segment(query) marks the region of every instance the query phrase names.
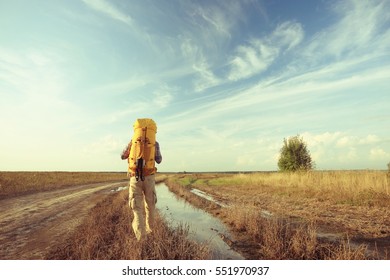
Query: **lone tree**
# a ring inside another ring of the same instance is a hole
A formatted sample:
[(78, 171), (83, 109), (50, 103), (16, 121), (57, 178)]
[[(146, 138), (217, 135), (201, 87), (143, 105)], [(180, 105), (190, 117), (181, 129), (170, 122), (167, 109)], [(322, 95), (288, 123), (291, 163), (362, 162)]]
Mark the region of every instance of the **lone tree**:
[(298, 135), (288, 138), (290, 139), (284, 139), (284, 144), (280, 151), (280, 156), (278, 162), (278, 166), (281, 171), (293, 171), (291, 172), (299, 171), (303, 171), (312, 170), (314, 167), (314, 163), (312, 160), (306, 144), (303, 140), (303, 138)]

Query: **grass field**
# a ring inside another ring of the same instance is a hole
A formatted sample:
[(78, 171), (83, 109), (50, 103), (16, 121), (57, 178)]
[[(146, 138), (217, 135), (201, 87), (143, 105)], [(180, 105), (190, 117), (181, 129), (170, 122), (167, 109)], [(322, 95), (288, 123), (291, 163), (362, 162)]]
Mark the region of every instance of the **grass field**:
[(41, 191), (57, 189), (69, 186), (116, 181), (127, 180), (126, 172), (0, 172), (0, 199), (13, 196)]
[[(223, 220), (235, 233), (238, 240), (237, 244), (248, 244), (257, 249), (247, 252), (247, 257), (266, 259), (348, 259), (389, 258), (390, 244), (390, 210), (389, 179), (385, 172), (367, 171), (335, 171), (333, 172), (286, 173), (222, 174), (189, 174), (171, 177), (168, 182), (171, 190)], [(190, 192), (191, 189), (198, 189), (209, 194), (215, 199), (229, 207), (221, 207), (214, 203), (203, 199)], [(322, 238), (317, 233), (337, 238), (337, 241)], [(244, 245), (239, 249), (246, 251)], [(375, 248), (368, 250), (370, 246)]]
[(262, 191), (270, 192), (277, 196), (281, 197), (285, 196), (299, 198), (313, 198), (322, 201), (326, 201), (337, 204), (347, 204), (353, 206), (382, 206), (386, 207), (390, 205), (390, 179), (386, 172), (380, 171), (331, 171), (296, 173), (282, 173), (278, 172), (262, 173), (236, 174), (220, 174), (212, 175), (202, 174), (185, 176), (179, 181), (184, 185), (200, 186), (209, 192), (228, 190), (231, 195), (238, 199), (252, 197)]
[[(390, 243), (390, 208), (389, 179), (385, 172), (369, 171), (335, 171), (333, 172), (288, 173), (216, 174), (175, 174), (159, 175), (158, 181), (164, 180), (173, 192), (222, 220), (233, 231), (234, 239), (226, 241), (248, 259), (389, 259)], [(130, 227), (132, 214), (128, 206), (128, 190), (108, 194), (105, 199), (96, 205), (84, 221), (68, 239), (51, 249), (46, 255), (48, 259), (210, 259), (210, 251), (206, 244), (198, 244), (187, 240), (188, 230), (185, 225), (175, 228), (170, 227), (158, 216), (155, 232), (146, 243), (137, 243)], [(125, 173), (112, 173), (24, 172), (20, 173), (0, 172), (0, 197), (4, 198), (79, 184), (127, 180)], [(198, 196), (191, 192), (194, 188), (207, 193), (215, 199), (219, 204)], [(327, 234), (332, 236), (333, 232), (337, 238), (323, 238)]]

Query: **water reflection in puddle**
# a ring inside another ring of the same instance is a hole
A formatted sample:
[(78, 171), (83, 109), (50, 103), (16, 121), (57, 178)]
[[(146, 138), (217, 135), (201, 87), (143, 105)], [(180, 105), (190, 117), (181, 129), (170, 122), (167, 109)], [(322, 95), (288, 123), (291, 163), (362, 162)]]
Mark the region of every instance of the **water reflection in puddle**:
[(164, 217), (175, 226), (179, 224), (184, 224), (189, 226), (189, 230), (190, 232), (189, 237), (198, 242), (208, 242), (213, 254), (213, 258), (218, 259), (244, 259), (241, 255), (231, 249), (221, 238), (218, 234), (222, 234), (229, 237), (227, 228), (216, 218), (202, 210), (194, 207), (182, 199), (178, 198), (168, 188), (164, 183), (156, 184), (156, 190), (158, 199), (157, 208)]

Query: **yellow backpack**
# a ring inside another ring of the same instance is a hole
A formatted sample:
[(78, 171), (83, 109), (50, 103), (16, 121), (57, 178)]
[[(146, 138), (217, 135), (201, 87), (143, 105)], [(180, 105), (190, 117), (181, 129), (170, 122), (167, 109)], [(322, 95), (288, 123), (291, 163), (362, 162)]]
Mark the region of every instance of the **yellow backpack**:
[(157, 128), (156, 123), (152, 119), (145, 118), (141, 119), (137, 119), (133, 125), (134, 129), (134, 134), (132, 138), (132, 144), (131, 146), (128, 160), (129, 164), (129, 172), (131, 176), (135, 176), (137, 181), (140, 179), (143, 181), (145, 176), (153, 174), (156, 172), (155, 161), (155, 148)]

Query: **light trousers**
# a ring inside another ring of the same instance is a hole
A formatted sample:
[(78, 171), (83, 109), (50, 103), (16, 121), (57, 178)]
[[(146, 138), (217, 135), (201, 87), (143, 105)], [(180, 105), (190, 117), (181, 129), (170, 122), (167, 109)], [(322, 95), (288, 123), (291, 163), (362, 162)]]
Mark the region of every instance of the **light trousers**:
[(129, 207), (133, 210), (134, 218), (132, 222), (132, 227), (138, 241), (144, 239), (147, 234), (151, 233), (154, 225), (155, 211), (155, 206), (157, 202), (157, 198), (155, 188), (155, 175), (153, 174), (151, 175), (145, 176), (145, 181), (140, 181), (142, 180), (136, 181), (134, 176), (130, 178), (129, 193)]

